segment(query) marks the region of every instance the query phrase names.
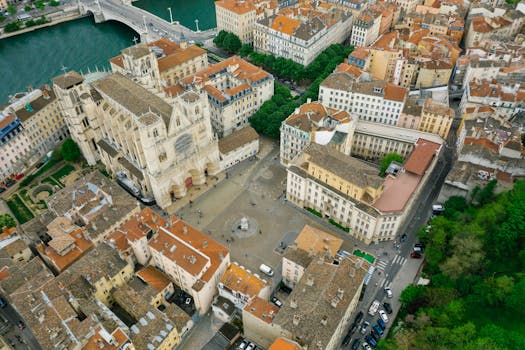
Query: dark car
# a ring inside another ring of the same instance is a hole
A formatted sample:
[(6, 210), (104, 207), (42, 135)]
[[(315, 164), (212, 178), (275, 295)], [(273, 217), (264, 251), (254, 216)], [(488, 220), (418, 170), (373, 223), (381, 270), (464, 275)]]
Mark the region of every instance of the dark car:
[(359, 324), (363, 318), (364, 314), (363, 311), (361, 311), (356, 315), (354, 323), (357, 324)]
[(351, 327), (348, 333), (348, 334), (352, 335), (351, 334), (355, 333), (355, 332), (358, 328), (358, 324), (356, 323), (354, 323)]
[(352, 350), (356, 350), (358, 349), (360, 344), (360, 340), (359, 339), (355, 339), (353, 343), (352, 344), (351, 348)]
[(25, 322), (19, 321), (17, 325), (19, 328), (19, 329), (23, 331), (26, 327), (24, 323)]
[(6, 189), (5, 187), (1, 187), (0, 185), (0, 193), (2, 193), (7, 190)]
[(377, 324), (383, 331), (386, 327), (386, 325), (382, 319), (378, 319), (377, 322)]
[(383, 305), (385, 310), (388, 314), (392, 314), (393, 311), (391, 305), (388, 303), (387, 302), (383, 303)]
[(0, 298), (0, 307), (3, 308), (7, 306), (7, 302), (1, 297)]
[(366, 342), (372, 346), (373, 347), (377, 346), (377, 343), (373, 337), (369, 335), (368, 334), (365, 338)]
[(351, 339), (351, 334), (347, 334), (344, 338), (342, 342), (343, 347), (344, 346), (347, 346), (349, 343)]
[(292, 291), (292, 289), (284, 285), (283, 284), (280, 288), (280, 290), (281, 290), (287, 294), (290, 294)]
[(405, 242), (407, 238), (407, 234), (403, 234), (402, 236), (401, 234), (400, 241), (401, 242)]
[(37, 169), (41, 167), (45, 164), (44, 162), (40, 162), (35, 165), (35, 166)]
[(419, 259), (423, 256), (418, 252), (412, 252), (410, 255), (410, 257), (415, 259)]
[(373, 339), (377, 341), (378, 341), (380, 337), (374, 329), (372, 329), (370, 334)]
[(9, 187), (15, 184), (17, 182), (15, 181), (10, 179), (10, 180), (5, 181), (5, 186), (8, 187)]
[(379, 336), (382, 336), (384, 333), (383, 329), (378, 325), (376, 324), (375, 323), (372, 327), (376, 332)]

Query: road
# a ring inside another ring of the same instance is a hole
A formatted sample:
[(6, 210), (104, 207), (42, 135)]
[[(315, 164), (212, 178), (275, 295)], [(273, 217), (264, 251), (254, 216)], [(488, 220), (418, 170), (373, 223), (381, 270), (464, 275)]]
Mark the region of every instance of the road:
[(214, 37), (216, 33), (215, 29), (201, 32), (196, 32), (188, 28), (177, 23), (171, 24), (167, 21), (144, 10), (137, 7), (125, 5), (119, 0), (101, 0), (97, 2), (90, 0), (80, 0), (80, 2), (87, 6), (94, 12), (98, 12), (99, 5), (103, 13), (115, 18), (125, 24), (131, 27), (135, 30), (139, 30), (139, 34), (147, 33), (148, 41), (153, 41), (162, 37), (170, 38), (170, 40), (179, 42), (183, 40), (189, 41), (202, 42)]
[[(416, 234), (427, 221), (431, 213), (431, 207), (438, 195), (446, 176), (451, 168), (453, 160), (453, 149), (445, 146), (440, 155), (435, 170), (430, 176), (415, 203), (410, 217), (406, 220), (404, 229), (399, 230), (407, 234), (406, 242), (399, 244), (399, 248), (395, 248), (391, 241), (388, 246), (383, 245), (375, 249), (378, 260), (376, 260), (376, 272), (368, 286), (363, 299), (358, 305), (356, 312), (363, 311), (365, 315), (363, 321), (368, 321), (372, 325), (377, 322), (379, 315), (371, 317), (367, 312), (369, 307), (374, 300), (378, 300), (382, 303), (387, 301), (393, 305), (394, 313), (388, 317), (393, 320), (400, 307), (399, 294), (411, 281), (407, 276), (416, 276), (422, 261), (410, 258), (410, 253), (417, 240)], [(348, 345), (341, 348), (349, 350), (354, 339), (360, 338), (360, 343), (364, 342), (364, 336), (370, 333), (369, 329), (365, 335), (356, 332)], [(394, 289), (394, 298), (386, 299), (385, 286)], [(387, 325), (386, 335), (392, 322)], [(355, 313), (351, 319), (353, 323)], [(384, 309), (381, 305), (380, 309)]]
[[(18, 330), (17, 332), (22, 338), (25, 342), (25, 345), (18, 345), (14, 348), (21, 349), (42, 350), (36, 339), (30, 329), (26, 327), (25, 330), (21, 331)], [(18, 329), (17, 324), (23, 318), (19, 316), (15, 309), (8, 305), (0, 309), (0, 313), (2, 317), (11, 323), (15, 327)]]

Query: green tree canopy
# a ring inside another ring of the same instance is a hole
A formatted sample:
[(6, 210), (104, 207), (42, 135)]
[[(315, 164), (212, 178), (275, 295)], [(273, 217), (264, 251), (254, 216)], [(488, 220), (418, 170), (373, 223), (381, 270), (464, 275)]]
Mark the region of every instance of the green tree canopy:
[(63, 159), (70, 162), (74, 162), (78, 160), (81, 154), (80, 150), (77, 144), (70, 138), (67, 138), (63, 143), (61, 147), (61, 154)]
[(7, 12), (11, 15), (13, 15), (17, 13), (17, 8), (15, 6), (11, 5), (9, 5), (7, 9)]
[(12, 216), (8, 214), (0, 214), (0, 232), (5, 227), (9, 228), (14, 227), (16, 226), (16, 222)]
[(384, 176), (387, 169), (390, 164), (394, 161), (401, 163), (403, 163), (403, 157), (400, 155), (396, 153), (389, 153), (382, 158), (380, 162), (380, 169), (379, 176)]

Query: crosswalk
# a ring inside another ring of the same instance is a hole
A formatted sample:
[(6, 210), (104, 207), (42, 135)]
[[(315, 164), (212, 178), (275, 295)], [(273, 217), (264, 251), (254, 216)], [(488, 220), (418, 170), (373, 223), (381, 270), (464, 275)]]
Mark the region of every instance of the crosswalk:
[(407, 259), (408, 258), (398, 255), (396, 255), (392, 263), (392, 264), (396, 264), (403, 265), (406, 263)]
[(379, 260), (376, 263), (376, 268), (379, 270), (384, 271), (386, 267), (389, 264), (385, 261)]
[(379, 287), (382, 288), (390, 288), (392, 284), (392, 281), (388, 281), (386, 277), (384, 279), (383, 277), (379, 283)]

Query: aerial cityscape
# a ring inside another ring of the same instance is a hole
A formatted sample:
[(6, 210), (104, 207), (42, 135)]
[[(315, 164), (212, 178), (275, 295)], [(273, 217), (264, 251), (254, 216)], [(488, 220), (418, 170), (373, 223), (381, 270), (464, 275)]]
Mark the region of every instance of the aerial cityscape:
[(0, 350), (524, 350), (525, 342), (525, 0), (0, 0), (0, 325)]

